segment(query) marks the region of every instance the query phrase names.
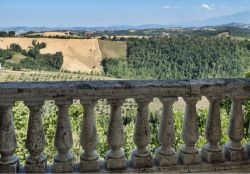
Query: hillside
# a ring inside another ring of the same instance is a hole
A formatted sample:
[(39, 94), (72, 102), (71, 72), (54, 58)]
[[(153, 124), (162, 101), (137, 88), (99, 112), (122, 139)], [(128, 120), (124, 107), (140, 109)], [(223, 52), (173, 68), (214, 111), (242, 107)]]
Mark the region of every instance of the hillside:
[(19, 44), (22, 48), (27, 49), (32, 45), (32, 40), (36, 40), (39, 42), (44, 42), (47, 44), (46, 48), (41, 50), (41, 53), (55, 53), (59, 51), (63, 52), (64, 60), (62, 68), (62, 69), (70, 71), (74, 71), (89, 72), (94, 71), (98, 72), (102, 71), (102, 69), (100, 65), (101, 59), (102, 61), (102, 56), (97, 39), (82, 40), (76, 39), (60, 39), (38, 38), (35, 39), (31, 38), (0, 38), (0, 48), (5, 49), (11, 44), (14, 43)]
[(193, 79), (216, 78), (242, 77), (244, 72), (249, 71), (250, 66), (249, 62), (250, 54), (250, 42), (246, 40), (234, 39), (223, 37), (209, 37), (199, 36), (185, 36), (159, 37), (151, 38), (147, 39), (133, 40), (128, 41), (127, 59), (105, 59), (103, 62), (104, 71), (106, 75), (119, 78), (137, 79)]
[(64, 32), (52, 31), (50, 32), (37, 32), (29, 34), (26, 35), (31, 37), (34, 36), (49, 37), (76, 37), (74, 38), (80, 37), (74, 34), (69, 32)]
[(126, 55), (127, 42), (100, 41), (99, 43), (97, 39), (65, 39), (43, 38), (33, 38), (11, 37), (6, 37), (4, 38), (0, 38), (0, 48), (5, 49), (13, 43), (19, 44), (22, 48), (27, 49), (32, 46), (32, 40), (36, 40), (39, 42), (45, 42), (47, 46), (43, 49), (41, 49), (41, 54), (50, 53), (55, 53), (60, 51), (63, 53), (64, 59), (62, 69), (74, 72), (75, 71), (87, 72), (88, 73), (92, 71), (101, 72), (102, 70), (101, 62), (103, 58), (108, 57), (125, 57)]
[(99, 46), (101, 50), (102, 53), (102, 57), (105, 58), (119, 58), (123, 57), (125, 58), (127, 54), (127, 42), (123, 41), (117, 41), (113, 42), (115, 41), (103, 40), (99, 40)]

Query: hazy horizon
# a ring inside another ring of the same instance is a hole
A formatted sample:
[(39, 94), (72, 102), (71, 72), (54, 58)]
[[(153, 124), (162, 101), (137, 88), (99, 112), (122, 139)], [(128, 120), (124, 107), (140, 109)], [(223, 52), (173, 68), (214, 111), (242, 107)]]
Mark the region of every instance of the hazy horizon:
[(194, 0), (187, 0), (183, 2), (177, 2), (173, 0), (157, 0), (153, 1), (149, 0), (128, 0), (124, 1), (110, 0), (86, 0), (88, 1), (74, 0), (70, 1), (66, 0), (45, 0), (41, 1), (27, 0), (19, 1), (21, 0), (2, 0), (0, 8), (0, 27), (10, 27), (14, 26), (33, 27), (96, 27), (119, 26), (125, 25), (132, 26), (136, 26), (150, 24), (171, 25), (196, 21), (200, 21), (215, 17), (219, 17), (245, 11), (250, 10), (250, 0), (239, 0), (236, 2), (232, 0), (220, 0), (222, 1), (214, 0), (208, 0), (204, 1)]

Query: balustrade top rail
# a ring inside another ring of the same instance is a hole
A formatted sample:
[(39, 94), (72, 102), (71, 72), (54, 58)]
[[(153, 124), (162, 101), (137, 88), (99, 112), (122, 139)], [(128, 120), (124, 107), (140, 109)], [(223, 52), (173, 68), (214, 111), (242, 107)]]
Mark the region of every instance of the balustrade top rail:
[[(64, 82), (0, 83), (0, 173), (19, 172), (19, 161), (15, 153), (17, 146), (12, 109), (15, 101), (19, 100), (24, 101), (29, 109), (29, 120), (25, 144), (28, 152), (24, 167), (24, 171), (28, 173), (43, 173), (48, 171), (46, 154), (42, 153), (46, 144), (42, 118), (42, 109), (45, 100), (54, 100), (58, 108), (56, 130), (54, 144), (57, 150), (51, 170), (56, 173), (69, 172), (96, 172), (106, 170), (112, 170), (125, 171), (129, 168), (132, 172), (138, 169), (159, 172), (174, 170), (178, 172), (210, 171), (229, 169), (233, 167), (240, 168), (245, 165), (249, 170), (250, 158), (250, 143), (243, 145), (242, 140), (244, 136), (244, 117), (242, 105), (244, 99), (250, 96), (250, 79), (224, 79), (202, 80), (124, 81), (96, 81)], [(100, 160), (96, 150), (98, 142), (98, 133), (96, 127), (95, 105), (99, 99), (107, 99), (110, 106), (110, 118), (107, 133), (107, 141), (109, 148), (105, 155), (105, 161)], [(73, 167), (74, 159), (70, 151), (73, 142), (69, 112), (69, 107), (73, 99), (79, 99), (84, 108), (83, 121), (81, 126), (80, 141), (83, 152), (78, 157), (80, 161), (77, 168)], [(127, 159), (122, 148), (125, 141), (122, 116), (122, 107), (125, 98), (134, 98), (138, 108), (136, 117), (133, 140), (135, 148)], [(148, 146), (151, 141), (151, 132), (149, 122), (149, 104), (154, 96), (161, 99), (163, 107), (158, 133), (158, 139), (160, 146), (152, 153)], [(196, 110), (196, 104), (202, 96), (206, 96), (210, 103), (205, 132), (207, 142), (200, 150), (195, 146), (199, 138), (198, 125), (198, 116)], [(177, 101), (177, 97), (183, 97), (186, 104), (183, 119), (182, 135), (183, 145), (176, 151), (173, 147), (176, 140), (175, 135), (175, 127), (173, 111), (173, 103)], [(225, 145), (221, 146), (220, 142), (222, 133), (221, 124), (220, 107), (221, 99), (226, 96), (231, 98), (231, 109), (227, 132), (229, 140)]]
[(23, 100), (27, 99), (29, 100), (38, 98), (41, 99), (63, 99), (68, 98), (73, 99), (77, 99), (82, 97), (87, 98), (125, 98), (155, 97), (174, 97), (179, 96), (181, 97), (198, 95), (211, 96), (215, 95), (216, 96), (221, 95), (225, 96), (230, 95), (230, 96), (239, 95), (249, 95), (250, 89), (250, 78), (246, 78), (244, 79), (223, 79), (201, 80), (155, 80), (115, 81), (84, 81), (62, 82), (31, 82), (9, 83), (0, 83), (0, 100), (5, 100), (12, 99), (17, 100), (21, 99)]

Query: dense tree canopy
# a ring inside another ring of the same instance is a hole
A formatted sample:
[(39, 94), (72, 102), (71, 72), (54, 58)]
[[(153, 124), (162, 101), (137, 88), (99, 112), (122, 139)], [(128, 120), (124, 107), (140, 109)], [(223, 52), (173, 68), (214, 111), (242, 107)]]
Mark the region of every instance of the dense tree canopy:
[[(243, 74), (243, 73), (250, 65), (250, 42), (246, 40), (244, 41), (239, 41), (228, 38), (195, 36), (174, 36), (170, 37), (156, 37), (145, 39), (133, 39), (128, 42), (127, 59), (105, 59), (103, 62), (105, 73), (116, 77), (123, 76), (127, 78), (142, 79), (196, 79), (205, 78), (228, 77), (237, 77)], [(112, 66), (114, 65), (120, 65), (118, 66)]]

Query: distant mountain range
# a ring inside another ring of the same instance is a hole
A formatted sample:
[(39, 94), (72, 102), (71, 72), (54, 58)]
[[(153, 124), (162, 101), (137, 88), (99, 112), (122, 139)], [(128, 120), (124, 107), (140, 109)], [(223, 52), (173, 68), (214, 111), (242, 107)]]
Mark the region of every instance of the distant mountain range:
[(244, 24), (250, 24), (250, 10), (248, 11), (246, 11), (224, 16), (212, 18), (205, 20), (201, 21), (197, 21), (191, 22), (184, 24), (180, 24), (183, 26), (189, 26), (193, 27), (193, 26), (197, 27), (206, 26), (213, 26), (227, 24), (231, 23)]
[(18, 27), (0, 27), (0, 31), (16, 31), (16, 33), (24, 33), (30, 31), (38, 32), (49, 31), (66, 31), (64, 30), (71, 31), (86, 31), (90, 32), (103, 31), (117, 31), (121, 30), (138, 29), (136, 30), (143, 29), (150, 29), (165, 28), (169, 26), (154, 24), (146, 24), (148, 25), (134, 26), (125, 26), (127, 25), (117, 26), (99, 27), (24, 27), (26, 26), (21, 27), (17, 26)]
[(102, 31), (116, 31), (121, 30), (138, 29), (136, 30), (143, 29), (153, 29), (162, 28), (183, 27), (195, 27), (210, 26), (214, 26), (226, 24), (229, 24), (236, 27), (250, 28), (250, 10), (225, 16), (207, 19), (208, 20), (199, 21), (195, 21), (186, 23), (182, 23), (169, 25), (149, 24), (137, 26), (131, 26), (125, 25), (119, 26), (97, 27), (24, 27), (0, 27), (0, 31), (16, 31), (16, 33), (24, 33), (30, 31), (38, 32), (47, 31), (58, 31), (62, 30), (75, 31), (87, 31), (91, 32)]

